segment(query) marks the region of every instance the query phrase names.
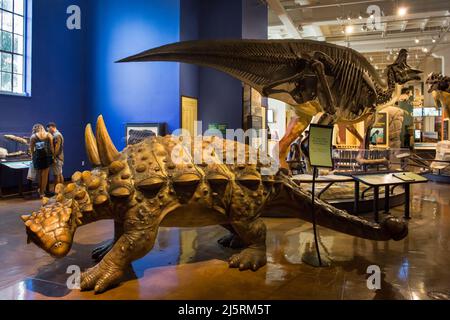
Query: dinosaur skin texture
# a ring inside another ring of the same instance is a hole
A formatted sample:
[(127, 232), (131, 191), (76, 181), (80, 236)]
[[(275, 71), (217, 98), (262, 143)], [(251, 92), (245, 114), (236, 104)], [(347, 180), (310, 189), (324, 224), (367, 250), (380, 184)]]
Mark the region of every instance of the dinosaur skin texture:
[[(233, 247), (243, 246), (242, 251), (232, 256), (229, 261), (229, 267), (255, 271), (266, 264), (266, 227), (260, 215), (281, 212), (308, 221), (312, 220), (310, 208), (310, 194), (300, 189), (282, 170), (273, 175), (261, 174), (273, 164), (273, 159), (253, 164), (249, 161), (252, 149), (237, 142), (204, 137), (201, 146), (190, 152), (182, 144), (183, 138), (172, 136), (149, 138), (118, 153), (112, 143), (101, 115), (97, 121), (96, 138), (89, 124), (86, 129), (86, 150), (95, 167), (92, 171), (75, 172), (69, 185), (58, 185), (56, 189), (57, 195), (51, 199), (44, 199), (41, 209), (31, 215), (22, 216), (29, 240), (55, 257), (65, 257), (71, 248), (75, 231), (78, 227), (103, 219), (113, 219), (115, 223), (115, 236), (111, 244), (95, 250), (93, 255), (101, 262), (81, 274), (81, 289), (101, 293), (118, 283), (133, 261), (145, 255), (152, 249), (160, 226), (177, 227), (199, 227), (220, 224), (232, 233), (218, 241), (221, 245)], [(405, 222), (389, 216), (379, 224), (373, 223), (339, 210), (316, 198), (317, 207), (316, 214), (318, 224), (353, 236), (381, 241), (404, 239), (409, 232)], [(245, 160), (242, 164), (232, 156), (232, 164), (223, 164), (223, 157), (212, 148), (217, 142), (224, 143), (221, 148), (229, 151), (244, 150)], [(203, 156), (199, 164), (194, 160), (199, 151)]]
[(208, 41), (191, 41), (175, 43), (152, 49), (124, 59), (118, 62), (169, 61), (189, 63), (214, 68), (230, 75), (251, 86), (264, 96), (280, 100), (294, 107), (297, 117), (293, 119), (279, 145), (279, 158), (282, 168), (288, 168), (286, 158), (290, 145), (305, 131), (309, 124), (318, 113), (324, 113), (324, 117), (316, 117), (317, 123), (324, 124), (345, 123), (353, 134), (365, 145), (364, 140), (354, 128), (353, 124), (367, 119), (369, 130), (375, 119), (374, 115), (378, 107), (391, 103), (397, 85), (402, 85), (409, 81), (420, 80), (421, 71), (411, 68), (406, 62), (408, 54), (405, 49), (400, 50), (397, 60), (387, 68), (387, 81), (383, 81), (369, 62), (359, 53), (352, 49), (324, 42), (309, 40), (210, 40)]
[(450, 117), (450, 77), (441, 74), (435, 73), (431, 73), (428, 77), (426, 82), (429, 86), (428, 92), (432, 94), (437, 108), (442, 107), (443, 111), (443, 117)]

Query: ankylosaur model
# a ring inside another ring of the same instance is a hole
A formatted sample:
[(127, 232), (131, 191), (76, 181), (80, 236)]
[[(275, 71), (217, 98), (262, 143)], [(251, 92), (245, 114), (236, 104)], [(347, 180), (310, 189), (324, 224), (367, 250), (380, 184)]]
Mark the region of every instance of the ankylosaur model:
[[(152, 249), (160, 226), (197, 227), (220, 224), (232, 232), (219, 242), (225, 247), (242, 242), (244, 249), (230, 258), (229, 265), (233, 268), (257, 270), (266, 264), (266, 227), (260, 216), (265, 213), (282, 212), (308, 221), (312, 220), (310, 207), (311, 196), (296, 185), (282, 170), (273, 176), (260, 174), (275, 160), (256, 164), (223, 164), (222, 158), (211, 147), (218, 138), (205, 139), (200, 147), (191, 152), (183, 145), (183, 138), (172, 136), (149, 138), (120, 152), (114, 146), (107, 131), (103, 118), (99, 116), (95, 136), (89, 124), (86, 128), (86, 147), (89, 158), (95, 168), (91, 171), (76, 172), (67, 186), (58, 185), (56, 198), (44, 200), (42, 208), (31, 215), (22, 216), (29, 240), (55, 257), (62, 257), (68, 254), (72, 245), (75, 231), (80, 226), (103, 219), (113, 219), (115, 223), (115, 237), (111, 244), (96, 251), (96, 256), (102, 261), (81, 274), (81, 289), (102, 292), (119, 282), (132, 261), (141, 258)], [(381, 241), (403, 239), (408, 233), (407, 224), (390, 215), (378, 225), (353, 216), (316, 198), (316, 214), (318, 224), (353, 236)], [(222, 140), (227, 155), (243, 147), (247, 158), (250, 153), (249, 147), (233, 141)], [(197, 165), (195, 152), (203, 153), (203, 160)]]

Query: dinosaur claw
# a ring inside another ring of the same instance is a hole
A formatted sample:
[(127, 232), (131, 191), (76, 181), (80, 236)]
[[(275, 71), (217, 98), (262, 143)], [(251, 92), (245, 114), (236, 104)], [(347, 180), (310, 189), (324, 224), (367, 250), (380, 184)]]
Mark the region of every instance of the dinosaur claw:
[(249, 270), (255, 271), (266, 264), (266, 257), (265, 248), (247, 248), (241, 252), (232, 256), (229, 262), (229, 266), (232, 268), (239, 268), (240, 271)]
[(89, 269), (81, 275), (81, 287), (80, 285), (82, 291), (94, 290), (96, 294), (101, 293), (107, 290), (118, 283), (122, 277), (123, 273), (120, 269), (115, 266), (111, 267), (105, 263), (101, 262), (94, 267)]

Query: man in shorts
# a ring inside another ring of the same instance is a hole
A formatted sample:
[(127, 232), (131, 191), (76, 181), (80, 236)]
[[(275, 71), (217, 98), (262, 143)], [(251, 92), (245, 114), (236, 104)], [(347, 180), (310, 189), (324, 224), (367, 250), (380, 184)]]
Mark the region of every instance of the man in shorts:
[(64, 183), (63, 170), (64, 158), (64, 154), (63, 150), (64, 146), (64, 137), (57, 128), (56, 124), (54, 122), (50, 122), (47, 126), (47, 131), (53, 136), (53, 140), (55, 153), (55, 160), (52, 166), (52, 169), (55, 180), (55, 186), (60, 183)]

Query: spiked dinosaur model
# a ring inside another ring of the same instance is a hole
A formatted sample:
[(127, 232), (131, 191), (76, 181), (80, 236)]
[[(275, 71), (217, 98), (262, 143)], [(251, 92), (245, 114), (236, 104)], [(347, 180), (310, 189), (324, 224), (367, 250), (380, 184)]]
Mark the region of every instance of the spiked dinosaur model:
[[(308, 221), (312, 220), (310, 208), (310, 194), (302, 190), (281, 171), (272, 176), (260, 174), (272, 164), (274, 159), (255, 164), (234, 164), (224, 164), (222, 155), (239, 155), (234, 151), (243, 150), (248, 160), (253, 149), (240, 143), (214, 138), (205, 138), (200, 146), (191, 152), (183, 145), (182, 138), (173, 136), (153, 137), (127, 148), (120, 153), (115, 148), (107, 132), (103, 119), (99, 116), (95, 137), (89, 124), (86, 129), (86, 146), (90, 161), (95, 166), (95, 170), (74, 173), (71, 184), (57, 186), (57, 196), (50, 200), (46, 199), (41, 209), (30, 216), (22, 216), (30, 240), (55, 257), (63, 257), (70, 251), (76, 229), (80, 226), (102, 219), (113, 219), (115, 223), (115, 234), (113, 244), (96, 252), (101, 261), (81, 275), (81, 289), (101, 292), (118, 283), (131, 262), (144, 256), (152, 249), (160, 226), (197, 227), (212, 225), (222, 225), (232, 233), (219, 241), (223, 246), (233, 246), (241, 242), (245, 249), (230, 258), (229, 265), (233, 268), (256, 270), (266, 264), (266, 227), (260, 216), (265, 213), (283, 212)], [(404, 239), (408, 232), (407, 224), (389, 215), (381, 224), (372, 223), (337, 209), (317, 199), (316, 217), (319, 225), (362, 238), (384, 241)], [(224, 151), (220, 157), (213, 147), (219, 143), (225, 142), (221, 147)], [(194, 160), (199, 154), (203, 155), (199, 165)]]
[(385, 104), (391, 100), (397, 86), (412, 80), (420, 80), (420, 71), (412, 69), (407, 63), (407, 51), (402, 49), (394, 63), (387, 68), (387, 83), (381, 80), (377, 72), (361, 54), (349, 48), (323, 42), (308, 40), (217, 40), (215, 41), (191, 41), (172, 44), (149, 50), (123, 60), (119, 62), (160, 61), (175, 61), (195, 64), (220, 70), (250, 85), (264, 96), (280, 100), (294, 106), (298, 118), (288, 126), (286, 134), (280, 142), (279, 149), (280, 163), (282, 167), (287, 168), (286, 157), (290, 146), (308, 126), (312, 118), (319, 113), (324, 114), (315, 121), (322, 124), (345, 123), (350, 131), (357, 136), (359, 140), (364, 140), (352, 125), (371, 117), (371, 124), (377, 106)]
[(450, 77), (445, 76), (441, 74), (435, 73), (431, 73), (428, 77), (426, 82), (429, 86), (428, 92), (432, 94), (433, 98), (434, 98), (436, 107), (442, 107), (443, 117), (450, 117)]

